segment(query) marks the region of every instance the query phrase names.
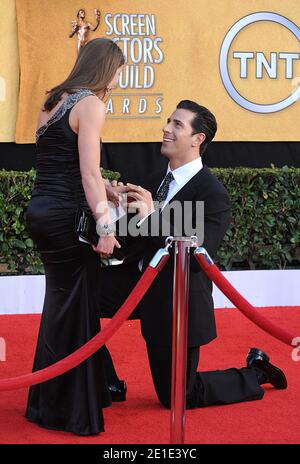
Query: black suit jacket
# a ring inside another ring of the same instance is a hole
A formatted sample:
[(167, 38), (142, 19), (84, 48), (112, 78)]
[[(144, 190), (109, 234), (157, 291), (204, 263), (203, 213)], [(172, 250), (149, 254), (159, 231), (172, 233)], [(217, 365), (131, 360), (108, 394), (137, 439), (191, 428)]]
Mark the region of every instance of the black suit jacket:
[[(196, 202), (204, 201), (204, 246), (213, 259), (222, 241), (230, 221), (230, 201), (226, 189), (209, 170), (205, 165), (169, 202), (170, 207), (175, 200), (184, 206), (184, 201), (192, 201), (194, 215)], [(171, 257), (164, 268), (157, 277), (139, 305), (142, 333), (147, 342), (162, 345), (170, 345), (172, 336), (173, 279), (174, 256), (171, 252)], [(212, 293), (212, 284), (201, 269), (193, 256), (191, 256), (190, 289), (189, 303), (188, 346), (197, 346), (206, 344), (216, 337), (216, 332)], [(158, 248), (164, 247), (166, 237), (161, 234), (156, 237), (144, 237), (136, 244), (143, 247), (143, 270), (148, 265)], [(165, 171), (156, 174), (150, 179), (149, 190), (154, 194), (157, 190), (165, 174)], [(150, 227), (153, 214), (143, 223), (142, 227)], [(171, 236), (174, 225), (171, 218), (170, 222)], [(195, 219), (191, 216), (191, 221)]]
[[(204, 246), (213, 259), (222, 241), (230, 221), (230, 203), (228, 195), (224, 187), (209, 170), (205, 165), (170, 201), (170, 207), (175, 200), (180, 202), (191, 201), (194, 207), (197, 201), (204, 201)], [(129, 294), (141, 275), (137, 265), (143, 257), (143, 271), (159, 248), (164, 247), (166, 237), (161, 234), (156, 237), (140, 237), (127, 240), (127, 257), (122, 265), (112, 266), (103, 270), (100, 285), (100, 300), (99, 309), (101, 317), (112, 317)], [(171, 343), (172, 333), (173, 285), (173, 271), (174, 261), (171, 249), (171, 256), (165, 267), (159, 274), (131, 317), (136, 318), (140, 317), (143, 336), (147, 342), (163, 345)], [(190, 280), (188, 346), (199, 346), (207, 343), (216, 337), (216, 331), (212, 295), (212, 284), (201, 269), (191, 253)], [(154, 195), (165, 175), (165, 170), (152, 175), (144, 186)], [(145, 229), (151, 227), (152, 214), (141, 226)], [(171, 231), (170, 235), (174, 234), (172, 221), (170, 227)]]

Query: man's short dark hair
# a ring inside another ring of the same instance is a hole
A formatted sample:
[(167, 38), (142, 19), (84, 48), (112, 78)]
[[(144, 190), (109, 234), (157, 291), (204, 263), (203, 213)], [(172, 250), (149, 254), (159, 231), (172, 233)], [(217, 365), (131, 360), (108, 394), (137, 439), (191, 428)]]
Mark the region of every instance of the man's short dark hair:
[(207, 147), (214, 137), (217, 130), (217, 122), (215, 117), (207, 108), (200, 105), (195, 102), (188, 100), (182, 100), (177, 104), (177, 109), (185, 109), (190, 111), (195, 114), (194, 118), (191, 123), (193, 131), (193, 135), (199, 133), (204, 133), (206, 136), (205, 141), (201, 145), (201, 154), (203, 154)]

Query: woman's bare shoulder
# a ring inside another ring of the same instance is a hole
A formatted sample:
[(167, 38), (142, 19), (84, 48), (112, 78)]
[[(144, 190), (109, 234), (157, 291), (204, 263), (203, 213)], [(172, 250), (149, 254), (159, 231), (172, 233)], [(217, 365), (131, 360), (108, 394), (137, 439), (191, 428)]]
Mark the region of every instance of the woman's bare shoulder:
[(105, 120), (106, 113), (106, 109), (105, 105), (96, 95), (90, 95), (85, 97), (76, 104), (72, 112), (73, 114), (72, 121), (81, 120), (85, 120), (90, 122), (94, 120), (94, 122), (99, 121)]
[(105, 111), (105, 105), (101, 99), (100, 99), (95, 95), (88, 95), (80, 100), (77, 104), (76, 106), (80, 109), (82, 110), (89, 109), (96, 109)]

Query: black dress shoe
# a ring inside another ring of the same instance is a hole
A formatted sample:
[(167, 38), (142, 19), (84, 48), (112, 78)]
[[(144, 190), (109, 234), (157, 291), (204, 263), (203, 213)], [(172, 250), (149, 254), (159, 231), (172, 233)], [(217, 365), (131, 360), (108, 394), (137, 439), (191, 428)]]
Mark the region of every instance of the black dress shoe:
[(114, 384), (108, 386), (111, 396), (113, 402), (121, 402), (126, 400), (126, 396), (127, 388), (126, 384), (124, 380), (120, 380)]
[(251, 348), (246, 359), (248, 369), (251, 367), (257, 369), (262, 375), (263, 381), (260, 383), (271, 383), (275, 388), (280, 389), (287, 389), (287, 381), (285, 375), (282, 370), (275, 366), (270, 363), (268, 355), (261, 350), (257, 348)]

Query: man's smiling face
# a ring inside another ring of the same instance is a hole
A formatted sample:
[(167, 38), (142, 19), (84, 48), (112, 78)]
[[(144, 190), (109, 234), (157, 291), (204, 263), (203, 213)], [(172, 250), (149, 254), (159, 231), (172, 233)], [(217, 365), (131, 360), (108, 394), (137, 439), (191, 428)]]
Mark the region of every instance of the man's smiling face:
[(161, 149), (161, 153), (170, 159), (179, 155), (185, 156), (191, 148), (194, 141), (195, 135), (193, 135), (193, 129), (191, 124), (194, 118), (194, 113), (188, 110), (184, 109), (177, 109), (171, 115), (163, 129), (163, 141)]

